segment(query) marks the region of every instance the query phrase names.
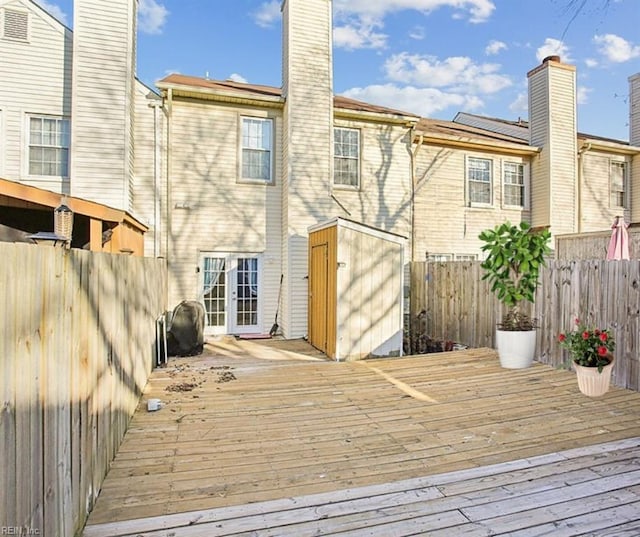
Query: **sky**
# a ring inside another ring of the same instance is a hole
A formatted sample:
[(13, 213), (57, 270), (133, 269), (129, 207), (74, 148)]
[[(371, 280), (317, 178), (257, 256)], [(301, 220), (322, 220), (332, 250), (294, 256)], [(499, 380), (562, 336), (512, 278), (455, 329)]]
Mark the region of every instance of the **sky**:
[[(512, 120), (527, 119), (527, 73), (550, 54), (560, 55), (563, 62), (576, 65), (578, 84), (578, 130), (588, 134), (628, 141), (628, 77), (640, 71), (640, 0), (333, 0), (334, 30), (334, 93), (428, 117), (451, 120), (460, 111)], [(222, 80), (226, 79), (281, 87), (281, 0), (139, 0), (138, 73), (140, 80), (153, 87), (156, 81), (173, 72)], [(70, 27), (73, 22), (72, 0), (35, 0)]]

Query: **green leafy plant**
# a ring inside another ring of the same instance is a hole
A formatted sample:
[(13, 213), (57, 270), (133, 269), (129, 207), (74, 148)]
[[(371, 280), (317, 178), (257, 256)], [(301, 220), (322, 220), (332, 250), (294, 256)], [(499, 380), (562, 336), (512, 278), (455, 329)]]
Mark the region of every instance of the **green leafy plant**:
[(551, 253), (549, 244), (551, 233), (546, 229), (533, 230), (528, 222), (521, 222), (518, 226), (506, 221), (492, 229), (481, 232), (478, 238), (485, 243), (481, 249), (488, 254), (481, 266), (485, 272), (482, 280), (488, 280), (492, 285), (491, 290), (508, 309), (498, 327), (503, 330), (512, 331), (532, 330), (535, 326), (534, 320), (520, 309), (524, 301), (534, 302), (535, 293), (538, 283), (539, 269), (545, 265), (545, 257)]
[(586, 367), (598, 367), (598, 372), (602, 372), (603, 367), (609, 364), (611, 359), (611, 354), (615, 349), (615, 341), (612, 332), (608, 329), (587, 328), (579, 319), (575, 319), (576, 327), (572, 332), (559, 334), (558, 339), (561, 346), (568, 349), (572, 361), (579, 365)]

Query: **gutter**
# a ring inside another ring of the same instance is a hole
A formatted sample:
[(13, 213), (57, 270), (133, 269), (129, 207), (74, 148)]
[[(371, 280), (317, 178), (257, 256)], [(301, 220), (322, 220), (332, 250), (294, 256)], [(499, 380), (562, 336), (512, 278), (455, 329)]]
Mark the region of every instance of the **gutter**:
[[(167, 117), (167, 135), (166, 164), (167, 173), (166, 180), (166, 210), (165, 243), (165, 257), (168, 271), (170, 269), (170, 238), (172, 231), (171, 221), (172, 209), (172, 192), (171, 185), (172, 175), (171, 171), (172, 167), (172, 123), (173, 101), (173, 88), (167, 89), (167, 105), (166, 109)], [(170, 276), (167, 279), (167, 287), (169, 286)], [(168, 297), (168, 288), (167, 295)]]

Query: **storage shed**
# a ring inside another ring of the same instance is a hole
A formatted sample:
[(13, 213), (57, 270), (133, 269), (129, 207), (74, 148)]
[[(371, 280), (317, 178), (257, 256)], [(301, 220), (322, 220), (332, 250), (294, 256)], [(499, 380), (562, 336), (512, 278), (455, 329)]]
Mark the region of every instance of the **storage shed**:
[(407, 239), (401, 236), (339, 217), (309, 228), (309, 307), (308, 314), (309, 340), (312, 345), (336, 360), (353, 360), (381, 356), (398, 356), (402, 354), (403, 332), (403, 296), (404, 244)]

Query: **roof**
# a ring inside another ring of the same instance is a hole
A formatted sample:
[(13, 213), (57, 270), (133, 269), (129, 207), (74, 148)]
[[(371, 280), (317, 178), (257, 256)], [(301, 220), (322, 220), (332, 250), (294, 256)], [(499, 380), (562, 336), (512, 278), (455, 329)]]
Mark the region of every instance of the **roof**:
[(439, 134), (457, 137), (482, 140), (489, 142), (506, 142), (523, 145), (529, 145), (528, 140), (524, 140), (520, 137), (511, 136), (497, 132), (493, 132), (489, 130), (452, 121), (422, 118), (418, 123), (416, 128), (417, 134)]
[[(508, 120), (479, 115), (463, 112), (459, 112), (455, 117), (453, 122), (471, 126), (503, 134), (522, 139), (527, 142), (529, 141), (529, 122), (520, 118), (516, 121)], [(576, 137), (581, 140), (595, 140), (615, 144), (625, 145), (628, 146), (629, 142), (627, 141), (578, 132)]]
[[(239, 97), (280, 99), (284, 102), (283, 90), (277, 87), (244, 83), (229, 80), (223, 81), (177, 74), (172, 74), (156, 82), (159, 88), (164, 89), (182, 87), (186, 90), (200, 90), (228, 95), (234, 94)], [(343, 96), (334, 96), (334, 108), (350, 111), (397, 116), (418, 119), (418, 115), (382, 106), (370, 104)]]
[[(54, 209), (60, 205), (62, 196), (61, 194), (21, 183), (0, 178), (0, 206), (9, 206), (36, 209), (47, 207)], [(103, 204), (71, 196), (65, 196), (65, 203), (74, 213), (108, 222), (121, 223), (125, 222), (132, 227), (142, 232), (146, 232), (149, 228), (127, 212), (107, 206)]]

